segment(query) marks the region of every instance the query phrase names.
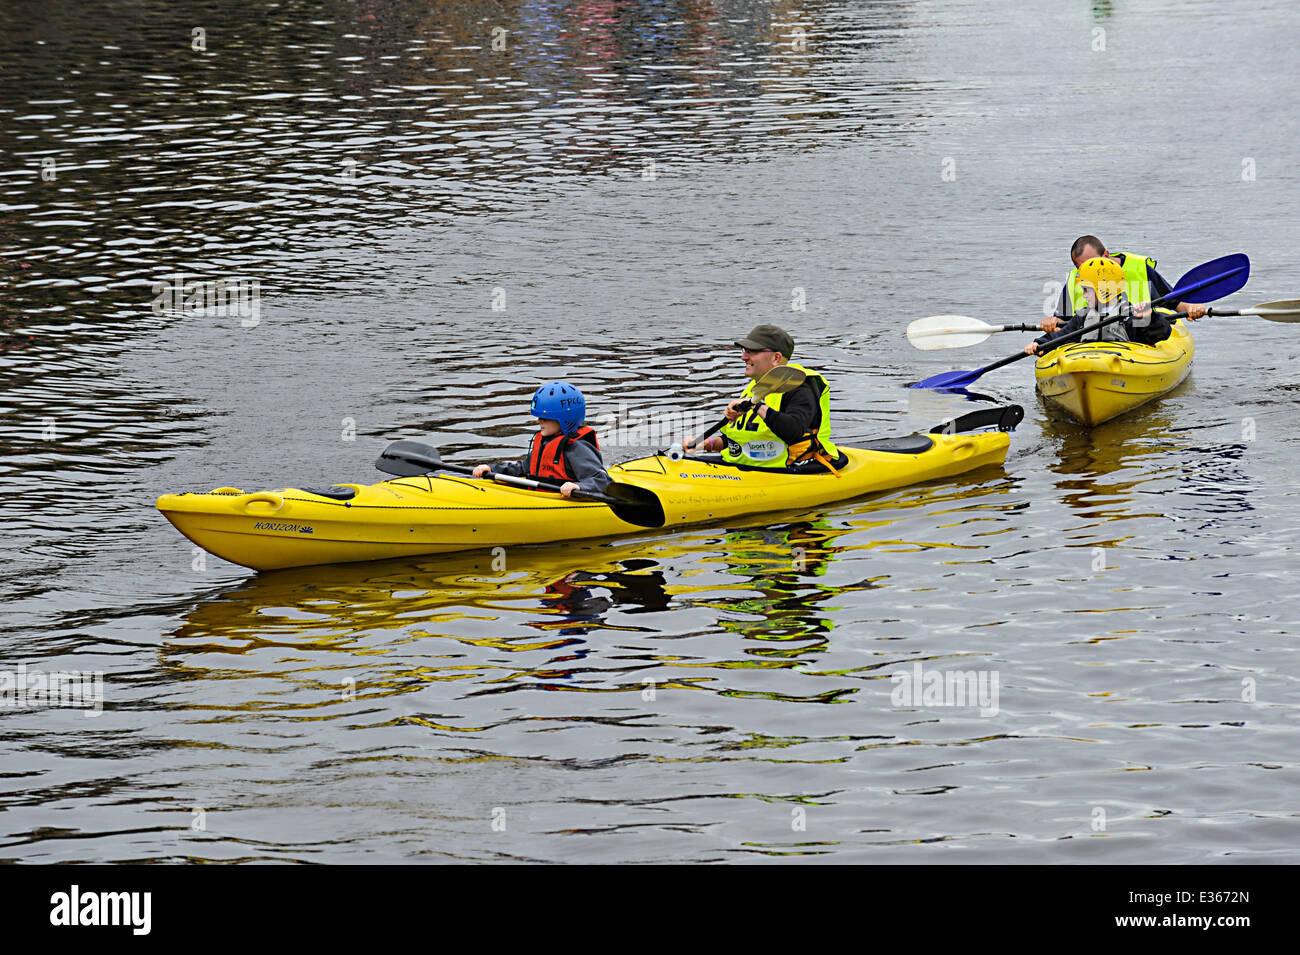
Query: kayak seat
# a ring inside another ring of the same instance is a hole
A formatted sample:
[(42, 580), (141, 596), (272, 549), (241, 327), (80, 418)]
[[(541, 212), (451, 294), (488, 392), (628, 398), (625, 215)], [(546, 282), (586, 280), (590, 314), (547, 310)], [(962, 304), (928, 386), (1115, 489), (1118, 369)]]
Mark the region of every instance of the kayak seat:
[(866, 450), (906, 454), (921, 454), (933, 448), (933, 440), (925, 435), (916, 434), (906, 436), (875, 440), (861, 445)]
[(332, 486), (327, 488), (313, 488), (305, 487), (301, 489), (305, 492), (337, 500), (348, 500), (356, 496), (356, 492), (355, 488)]

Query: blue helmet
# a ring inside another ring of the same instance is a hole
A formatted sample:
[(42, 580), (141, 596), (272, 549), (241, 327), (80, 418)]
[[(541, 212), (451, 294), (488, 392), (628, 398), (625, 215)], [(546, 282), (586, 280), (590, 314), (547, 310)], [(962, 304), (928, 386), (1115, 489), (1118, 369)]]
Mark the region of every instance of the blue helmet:
[(529, 413), (538, 418), (556, 420), (564, 434), (571, 435), (585, 423), (586, 413), (584, 396), (578, 388), (566, 382), (554, 381), (542, 385), (534, 392)]

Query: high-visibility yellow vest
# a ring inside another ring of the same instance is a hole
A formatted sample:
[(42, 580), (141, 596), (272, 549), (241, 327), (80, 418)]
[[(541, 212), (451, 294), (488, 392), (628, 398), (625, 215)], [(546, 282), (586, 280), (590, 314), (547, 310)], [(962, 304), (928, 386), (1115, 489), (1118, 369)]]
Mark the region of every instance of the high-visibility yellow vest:
[[(1122, 267), (1124, 274), (1124, 288), (1129, 302), (1135, 304), (1150, 301), (1148, 270), (1154, 268), (1156, 264), (1155, 260), (1145, 256), (1129, 253), (1120, 253), (1124, 256)], [(1078, 268), (1071, 270), (1067, 282), (1067, 298), (1071, 303), (1074, 314), (1080, 314), (1088, 308), (1083, 290), (1078, 281)]]
[[(721, 429), (724, 442), (722, 457), (726, 463), (758, 467), (785, 468), (788, 464), (788, 446), (767, 426), (756, 405)], [(799, 364), (789, 363), (789, 367), (802, 370), (809, 379), (814, 378), (821, 382), (820, 405), (820, 423), (816, 436), (831, 461), (838, 460), (839, 452), (831, 440), (829, 397), (829, 386), (824, 376)], [(771, 410), (779, 410), (784, 393), (766, 396), (764, 402)], [(741, 395), (746, 399), (752, 392), (755, 382), (751, 380)]]

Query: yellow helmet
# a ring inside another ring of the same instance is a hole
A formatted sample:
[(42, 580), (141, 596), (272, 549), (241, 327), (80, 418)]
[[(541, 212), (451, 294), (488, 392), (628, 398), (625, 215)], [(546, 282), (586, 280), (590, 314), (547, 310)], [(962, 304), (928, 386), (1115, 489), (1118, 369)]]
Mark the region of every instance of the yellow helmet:
[(1094, 257), (1081, 264), (1078, 269), (1078, 280), (1080, 287), (1092, 287), (1099, 302), (1108, 303), (1117, 300), (1124, 289), (1124, 275), (1122, 267), (1116, 262), (1105, 257)]

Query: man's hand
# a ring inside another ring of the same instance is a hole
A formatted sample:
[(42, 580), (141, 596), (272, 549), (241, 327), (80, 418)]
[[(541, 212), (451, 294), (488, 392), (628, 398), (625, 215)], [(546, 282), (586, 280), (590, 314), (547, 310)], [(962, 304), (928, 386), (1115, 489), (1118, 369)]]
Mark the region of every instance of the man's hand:
[(1038, 342), (1030, 342), (1024, 349), (1025, 354), (1030, 355), (1038, 354)]
[(573, 482), (566, 482), (560, 486), (560, 493), (566, 498), (571, 498), (573, 493), (579, 490), (579, 485)]
[(1039, 327), (1046, 333), (1055, 333), (1061, 325), (1062, 321), (1059, 317), (1054, 316), (1050, 316), (1043, 319)]
[(1188, 320), (1193, 321), (1197, 320), (1205, 316), (1207, 308), (1204, 304), (1184, 303), (1180, 302), (1177, 307), (1177, 311), (1182, 312), (1186, 312)]
[(489, 465), (484, 464), (480, 464), (473, 469), (472, 476), (476, 478), (481, 477), (490, 472), (491, 468)]
[(735, 399), (729, 403), (725, 412), (725, 416), (728, 421), (735, 421), (742, 413), (739, 406), (743, 403), (744, 399)]

